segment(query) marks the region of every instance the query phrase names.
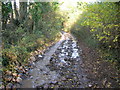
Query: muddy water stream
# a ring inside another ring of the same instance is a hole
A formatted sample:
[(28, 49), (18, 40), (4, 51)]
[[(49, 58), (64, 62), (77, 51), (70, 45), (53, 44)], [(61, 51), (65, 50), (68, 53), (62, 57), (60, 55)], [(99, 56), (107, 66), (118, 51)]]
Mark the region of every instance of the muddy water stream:
[[(53, 80), (57, 78), (58, 74), (54, 71), (50, 71), (49, 68), (46, 67), (47, 64), (49, 64), (50, 59), (52, 55), (53, 55), (56, 50), (65, 39), (65, 38), (64, 34), (63, 34), (59, 42), (58, 42), (53, 46), (51, 47), (49, 51), (45, 53), (44, 59), (37, 62), (35, 66), (37, 67), (33, 69), (32, 69), (30, 73), (31, 77), (26, 79), (27, 80), (23, 80), (22, 85), (21, 87), (24, 88), (33, 88), (38, 85), (41, 85), (47, 82), (50, 82), (50, 79)], [(45, 73), (49, 73), (49, 75), (45, 75)]]
[(22, 85), (21, 88), (33, 88), (38, 87), (50, 88), (68, 87), (68, 88), (71, 87), (83, 88), (91, 86), (90, 85), (89, 81), (86, 77), (86, 73), (85, 75), (84, 71), (81, 66), (82, 66), (82, 61), (80, 55), (81, 51), (82, 52), (74, 38), (66, 33), (63, 33), (63, 34), (59, 42), (58, 42), (50, 48), (48, 52), (45, 53), (43, 60), (39, 60), (39, 61), (35, 63), (35, 68), (31, 69), (30, 73), (30, 77), (22, 81)]

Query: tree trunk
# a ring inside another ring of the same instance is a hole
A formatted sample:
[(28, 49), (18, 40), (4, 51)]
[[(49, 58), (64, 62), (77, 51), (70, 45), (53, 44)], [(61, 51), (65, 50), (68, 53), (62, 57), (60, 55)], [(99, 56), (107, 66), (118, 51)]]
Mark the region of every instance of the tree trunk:
[(15, 18), (17, 20), (19, 20), (19, 14), (17, 8), (15, 0), (14, 2), (14, 6)]
[(14, 17), (13, 14), (13, 10), (11, 13), (11, 17), (10, 20), (13, 24)]
[(20, 2), (20, 23), (24, 23), (22, 22), (26, 19), (27, 15), (27, 2)]
[[(2, 23), (1, 23), (2, 22), (2, 3), (0, 2), (0, 30), (2, 30)], [(1, 34), (1, 33), (0, 34)], [(1, 35), (0, 35), (1, 36)]]

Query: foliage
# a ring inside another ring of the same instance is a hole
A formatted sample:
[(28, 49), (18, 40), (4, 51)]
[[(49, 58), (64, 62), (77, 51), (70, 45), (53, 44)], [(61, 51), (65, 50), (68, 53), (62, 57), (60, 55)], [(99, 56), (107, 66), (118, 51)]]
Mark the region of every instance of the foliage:
[[(39, 49), (42, 50), (51, 45), (60, 37), (60, 33), (59, 35), (60, 30), (67, 30), (71, 29), (71, 32), (75, 35), (80, 39), (85, 41), (86, 43), (92, 47), (101, 49), (100, 50), (100, 51), (105, 53), (104, 56), (107, 60), (120, 62), (119, 49), (120, 51), (120, 32), (119, 27), (120, 29), (120, 22), (119, 24), (120, 19), (118, 17), (120, 13), (119, 12), (119, 6), (115, 3), (111, 2), (102, 2), (89, 4), (83, 3), (78, 3), (78, 6), (75, 8), (70, 7), (70, 11), (62, 12), (62, 14), (59, 10), (59, 4), (56, 2), (42, 2), (38, 3), (37, 2), (33, 3), (30, 3), (28, 15), (27, 17), (31, 18), (27, 22), (27, 19), (18, 27), (2, 30), (3, 40), (2, 45), (3, 43), (2, 49), (3, 47), (2, 54), (2, 59), (3, 59), (2, 63), (4, 67), (5, 70), (13, 70), (14, 72), (16, 64), (19, 66), (23, 66), (29, 62), (30, 53), (35, 51)], [(11, 11), (12, 13), (11, 4), (11, 3), (3, 3), (2, 9), (2, 13), (4, 17), (2, 23), (8, 21), (4, 18), (8, 16)], [(80, 14), (78, 13), (82, 10), (83, 10), (82, 15), (80, 12)], [(33, 28), (29, 28), (29, 26), (33, 26)], [(78, 14), (81, 17), (77, 18)], [(34, 22), (32, 23), (29, 22)]]
[[(19, 70), (19, 67), (27, 65), (30, 61), (29, 60), (31, 59), (29, 59), (33, 52), (38, 50), (42, 51), (47, 48), (47, 47), (52, 45), (56, 40), (60, 38), (60, 36), (59, 31), (63, 28), (62, 26), (62, 22), (61, 17), (56, 11), (58, 8), (58, 3), (52, 2), (39, 2), (41, 3), (34, 2), (36, 3), (31, 3), (29, 7), (30, 9), (28, 13), (27, 19), (25, 19), (23, 23), (19, 25), (19, 27), (16, 26), (16, 27), (7, 28), (3, 30), (2, 31), (2, 41), (3, 39), (2, 45), (3, 43), (2, 50), (2, 60), (3, 70), (4, 72), (9, 71), (14, 73), (19, 72), (15, 69), (18, 68)], [(8, 13), (6, 9), (7, 9), (7, 6), (2, 6), (5, 10), (6, 15), (10, 14)], [(8, 82), (7, 83), (5, 79), (4, 82), (5, 86)], [(12, 80), (11, 83), (13, 83)], [(4, 16), (4, 13), (3, 14)]]
[(12, 11), (12, 7), (11, 3), (7, 2), (9, 3), (2, 3), (2, 15), (4, 15), (4, 17), (9, 15), (7, 14)]
[[(21, 62), (26, 62), (24, 61), (28, 59), (28, 55), (29, 55), (25, 47), (17, 46), (12, 46), (11, 48), (3, 50), (2, 56), (3, 54), (2, 58), (3, 56), (3, 66), (6, 66), (11, 64), (12, 66), (12, 63), (16, 61)], [(27, 58), (26, 59), (26, 57), (27, 57)]]
[[(84, 11), (80, 16), (80, 18), (76, 24), (75, 27), (71, 28), (73, 29), (72, 32), (78, 34), (80, 38), (81, 38), (90, 44), (91, 46), (96, 47), (97, 45), (101, 48), (100, 49), (107, 51), (107, 53), (111, 52), (113, 53), (108, 56), (111, 57), (116, 61), (117, 58), (118, 63), (119, 61), (120, 63), (120, 58), (118, 54), (120, 49), (120, 30), (119, 32), (120, 25), (119, 20), (120, 20), (119, 16), (120, 14), (119, 10), (119, 6), (112, 2), (97, 2), (99, 3), (95, 2), (97, 3), (87, 4), (86, 5), (86, 6), (83, 11)], [(86, 33), (91, 33), (88, 35), (84, 33)], [(82, 35), (81, 32), (84, 32)], [(82, 37), (85, 36), (85, 38)], [(95, 42), (92, 41), (94, 40)], [(116, 58), (115, 57), (113, 56), (116, 56)], [(93, 44), (94, 42), (94, 46)], [(80, 33), (77, 33), (78, 32)]]
[(58, 4), (53, 2), (50, 3), (46, 2), (45, 3), (41, 2), (42, 3), (33, 3), (29, 6), (33, 8), (30, 9), (29, 16), (33, 17), (29, 20), (33, 20), (35, 24), (34, 28), (35, 27), (36, 27), (32, 33), (29, 32), (32, 30), (26, 31), (28, 27), (23, 27), (27, 24), (26, 23), (29, 25), (29, 22), (31, 21), (25, 21), (27, 22), (22, 24), (20, 26), (13, 29), (6, 29), (2, 31), (3, 35), (3, 48), (2, 52), (3, 62), (2, 62), (5, 67), (8, 67), (13, 64), (10, 62), (14, 61), (18, 61), (22, 64), (26, 62), (28, 62), (28, 58), (31, 52), (32, 52), (38, 49), (42, 49), (46, 47), (47, 46), (51, 46), (47, 44), (52, 44), (56, 39), (54, 38), (59, 38), (59, 30), (62, 29), (62, 24), (61, 19), (59, 14), (54, 13), (58, 6)]
[(7, 2), (8, 3), (3, 3), (2, 1), (2, 17), (3, 27), (2, 25), (3, 29), (4, 29), (8, 19), (10, 18), (9, 15), (10, 12), (12, 12), (12, 7), (11, 3)]
[(7, 29), (2, 32), (4, 44), (6, 49), (7, 46), (5, 45), (16, 45), (19, 40), (23, 37), (24, 37), (26, 33), (24, 29), (21, 28), (23, 27), (19, 27), (16, 29), (11, 31), (11, 29)]

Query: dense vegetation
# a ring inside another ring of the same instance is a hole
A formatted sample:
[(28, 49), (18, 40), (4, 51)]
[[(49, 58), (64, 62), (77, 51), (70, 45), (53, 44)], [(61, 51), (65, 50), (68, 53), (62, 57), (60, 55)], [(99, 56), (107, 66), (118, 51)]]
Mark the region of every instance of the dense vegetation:
[(120, 20), (119, 16), (120, 16), (119, 8), (119, 3), (113, 3), (107, 2), (101, 3), (103, 2), (99, 3), (90, 4), (86, 4), (82, 14), (80, 15), (78, 20), (73, 27), (72, 26), (71, 32), (78, 37), (78, 39), (85, 41), (88, 45), (94, 48), (99, 49), (99, 50), (101, 53), (105, 60), (110, 60), (108, 61), (116, 62), (120, 63), (120, 58), (119, 54), (120, 48)]
[[(39, 53), (40, 54), (49, 46), (55, 43), (60, 36), (59, 31), (61, 28), (62, 30), (62, 24), (60, 16), (56, 12), (58, 6), (57, 3), (52, 2), (52, 3), (30, 3), (30, 5), (26, 7), (26, 2), (22, 2), (19, 4), (22, 4), (21, 6), (22, 9), (21, 10), (23, 9), (23, 5), (25, 5), (24, 8), (27, 7), (25, 8), (29, 7), (29, 11), (25, 12), (22, 12), (19, 16), (13, 17), (13, 12), (17, 12), (18, 13), (17, 9), (15, 10), (12, 9), (12, 6), (10, 2), (7, 3), (2, 3), (2, 20), (3, 24), (2, 31), (2, 41), (3, 39), (2, 46), (2, 57), (3, 71), (8, 72), (6, 71), (10, 71), (13, 73), (19, 72), (15, 69), (22, 67), (20, 66), (25, 66), (29, 64), (30, 62), (28, 58), (31, 56)], [(34, 53), (35, 50), (38, 53)], [(5, 84), (7, 83), (5, 82), (4, 82)], [(13, 82), (12, 80), (11, 82)], [(16, 13), (15, 14), (16, 16)]]
[[(27, 2), (20, 2), (20, 9), (19, 11), (16, 7), (16, 3), (14, 2), (13, 8), (11, 2), (6, 2), (8, 3), (2, 3), (2, 54), (2, 58), (3, 70), (6, 74), (9, 71), (13, 73), (17, 72), (18, 68), (26, 66), (30, 63), (29, 61), (29, 57), (36, 54), (40, 54), (49, 46), (50, 46), (60, 39), (60, 31), (62, 30), (70, 32), (77, 37), (77, 39), (84, 41), (84, 42), (90, 46), (90, 47), (95, 48), (101, 53), (103, 58), (110, 61), (115, 62), (118, 64), (120, 63), (120, 55), (119, 57), (120, 49), (120, 29), (119, 31), (120, 25), (120, 17), (119, 19), (120, 14), (119, 7), (120, 9), (119, 3), (108, 2), (90, 3), (92, 4), (82, 3), (77, 3), (77, 7), (75, 8), (71, 8), (70, 11), (61, 12), (59, 9), (60, 4), (55, 2), (50, 2), (30, 3), (28, 6)], [(4, 78), (4, 84), (6, 84), (10, 81)], [(76, 19), (76, 15), (80, 16)], [(15, 82), (11, 80), (10, 82), (14, 83)], [(83, 11), (80, 14), (79, 11)]]

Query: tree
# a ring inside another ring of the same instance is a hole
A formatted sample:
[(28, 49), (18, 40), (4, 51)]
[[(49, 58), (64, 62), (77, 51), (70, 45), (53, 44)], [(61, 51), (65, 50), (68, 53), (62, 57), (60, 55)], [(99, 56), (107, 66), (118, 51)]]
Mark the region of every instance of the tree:
[(17, 20), (19, 20), (19, 16), (16, 4), (16, 1), (14, 1), (14, 6), (15, 18)]
[(2, 29), (5, 29), (6, 27), (7, 22), (10, 17), (10, 14), (8, 13), (12, 12), (12, 6), (11, 2), (3, 3), (2, 1)]
[(24, 23), (22, 22), (26, 19), (27, 15), (27, 2), (20, 2), (20, 23)]

